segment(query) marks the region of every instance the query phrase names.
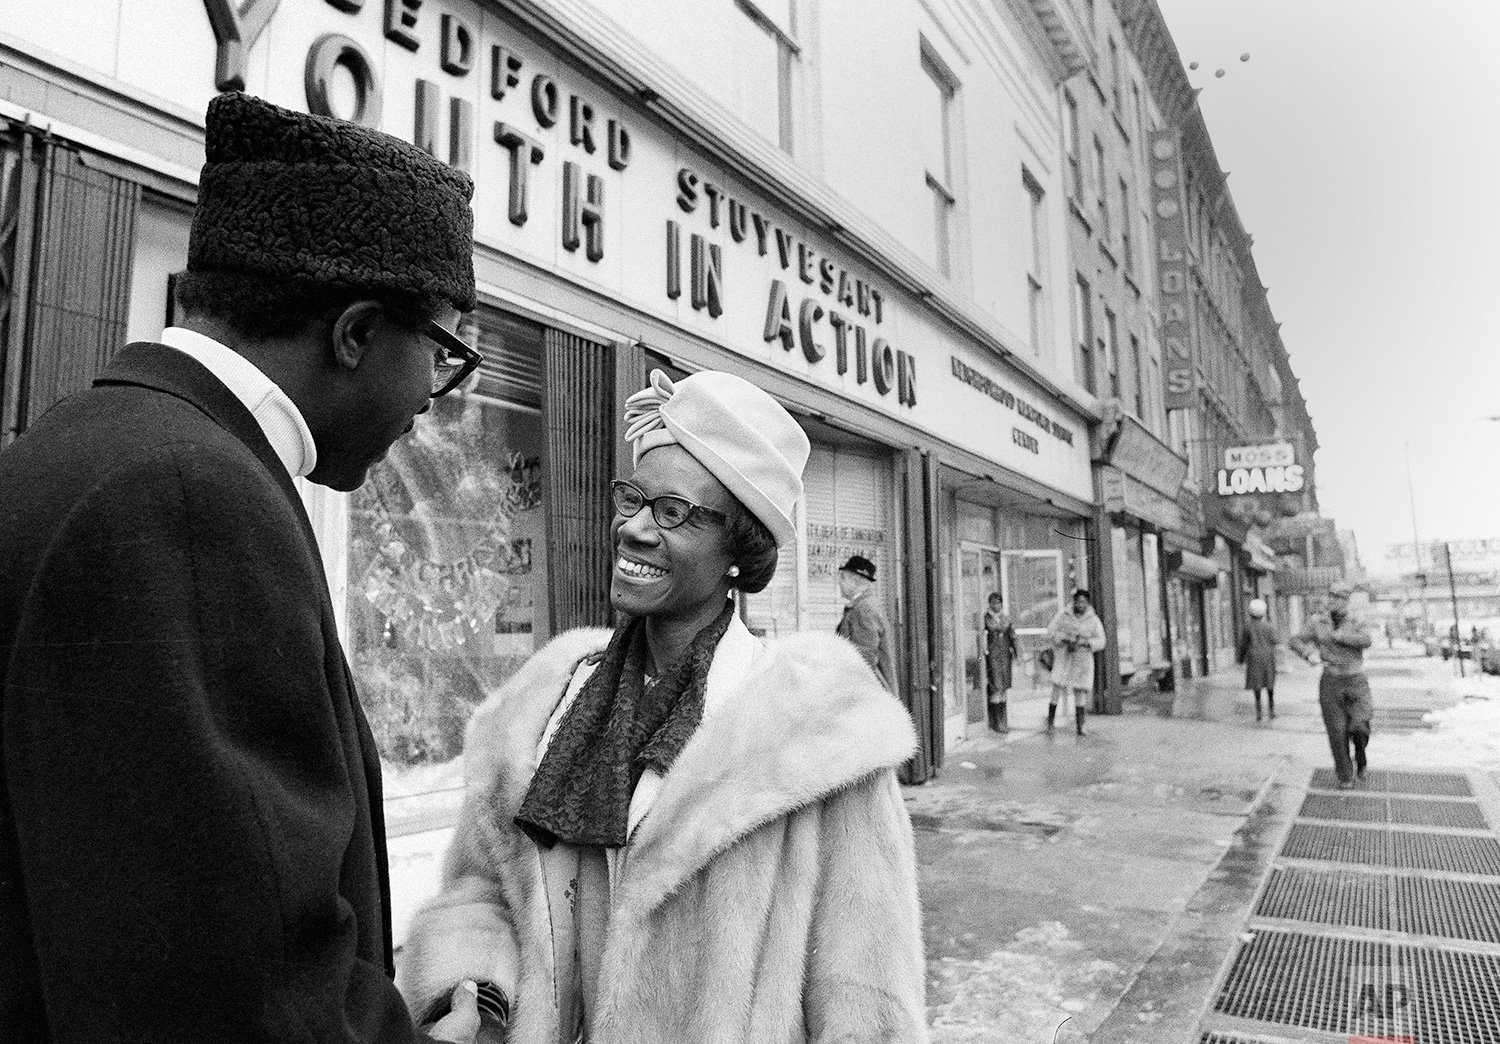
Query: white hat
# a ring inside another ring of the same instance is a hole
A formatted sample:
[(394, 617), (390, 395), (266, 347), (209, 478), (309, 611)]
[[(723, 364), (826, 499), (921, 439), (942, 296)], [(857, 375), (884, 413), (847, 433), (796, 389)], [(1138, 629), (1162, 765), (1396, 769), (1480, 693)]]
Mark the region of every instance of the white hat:
[(630, 396), (625, 402), (626, 439), (632, 443), (635, 463), (649, 450), (660, 446), (679, 444), (715, 476), (751, 513), (766, 525), (779, 547), (795, 539), (794, 510), (802, 491), (802, 473), (811, 450), (807, 436), (787, 411), (764, 391), (734, 374), (706, 370), (674, 382), (660, 370), (651, 371), (649, 387)]
[(1253, 617), (1264, 617), (1267, 612), (1267, 605), (1264, 600), (1257, 598), (1249, 602), (1247, 608), (1248, 613)]

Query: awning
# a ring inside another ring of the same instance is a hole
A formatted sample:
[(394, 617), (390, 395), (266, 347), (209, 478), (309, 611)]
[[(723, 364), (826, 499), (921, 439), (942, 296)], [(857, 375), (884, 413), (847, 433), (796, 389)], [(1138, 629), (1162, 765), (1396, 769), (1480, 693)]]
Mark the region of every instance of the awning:
[(1176, 551), (1169, 558), (1169, 567), (1181, 576), (1201, 581), (1217, 581), (1220, 571), (1219, 565), (1212, 559), (1203, 555), (1187, 551)]
[(1264, 573), (1273, 572), (1278, 568), (1278, 563), (1275, 553), (1265, 542), (1261, 540), (1252, 532), (1247, 537), (1244, 548), (1247, 554), (1248, 566), (1251, 570)]

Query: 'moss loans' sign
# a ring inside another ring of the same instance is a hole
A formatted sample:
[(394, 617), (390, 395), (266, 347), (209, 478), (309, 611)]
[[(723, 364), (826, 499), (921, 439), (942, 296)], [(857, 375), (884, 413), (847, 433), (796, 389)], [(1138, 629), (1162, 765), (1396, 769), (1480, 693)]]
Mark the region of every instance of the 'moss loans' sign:
[(1244, 495), (1258, 493), (1296, 493), (1304, 489), (1304, 467), (1295, 463), (1293, 445), (1285, 443), (1260, 446), (1232, 447), (1225, 449), (1225, 467), (1218, 471), (1218, 493), (1225, 496)]

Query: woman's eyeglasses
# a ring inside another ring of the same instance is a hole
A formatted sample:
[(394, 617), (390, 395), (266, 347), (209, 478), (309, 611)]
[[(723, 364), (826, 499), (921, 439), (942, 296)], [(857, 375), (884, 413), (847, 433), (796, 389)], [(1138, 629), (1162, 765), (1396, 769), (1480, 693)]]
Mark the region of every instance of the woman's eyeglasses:
[(660, 528), (669, 530), (681, 526), (696, 514), (724, 524), (728, 517), (722, 512), (696, 504), (680, 496), (669, 494), (650, 499), (637, 487), (627, 480), (615, 480), (610, 484), (614, 509), (623, 517), (632, 517), (648, 506), (656, 523)]
[(453, 333), (434, 320), (429, 320), (423, 330), (424, 334), (436, 344), (434, 351), (434, 371), (430, 397), (435, 398), (443, 396), (454, 389), (477, 368), (482, 360), (482, 355)]

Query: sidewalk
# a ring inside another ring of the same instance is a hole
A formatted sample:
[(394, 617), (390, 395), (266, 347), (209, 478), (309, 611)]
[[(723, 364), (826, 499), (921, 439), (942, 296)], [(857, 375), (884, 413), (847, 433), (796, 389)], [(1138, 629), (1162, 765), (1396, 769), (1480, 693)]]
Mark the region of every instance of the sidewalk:
[[(1089, 716), (1087, 736), (1079, 740), (1060, 708), (1056, 734), (1044, 734), (1045, 699), (1012, 704), (1010, 735), (975, 738), (949, 752), (939, 779), (904, 791), (917, 833), (929, 963), (929, 1012), (934, 1043), (1084, 1041), (1110, 1021), (1108, 1044), (1124, 1044), (1121, 1018), (1159, 1044), (1188, 1041), (1224, 959), (1230, 953), (1293, 809), (1288, 795), (1330, 760), (1317, 706), (1316, 671), (1294, 659), (1282, 667), (1275, 720), (1257, 724), (1239, 672), (1183, 683), (1179, 692), (1132, 699), (1121, 716)], [(1371, 658), (1378, 713), (1371, 757), (1377, 767), (1416, 756), (1438, 735), (1400, 736), (1381, 721), (1421, 727), (1420, 710), (1458, 703), (1459, 693), (1437, 660)], [(1130, 1010), (1111, 1017), (1129, 992)]]

